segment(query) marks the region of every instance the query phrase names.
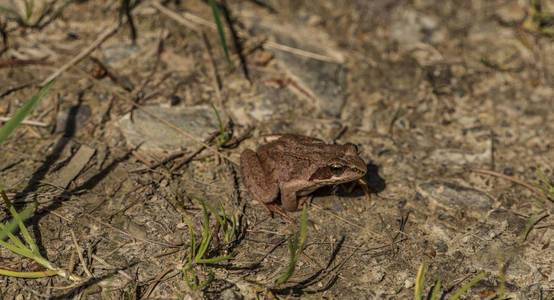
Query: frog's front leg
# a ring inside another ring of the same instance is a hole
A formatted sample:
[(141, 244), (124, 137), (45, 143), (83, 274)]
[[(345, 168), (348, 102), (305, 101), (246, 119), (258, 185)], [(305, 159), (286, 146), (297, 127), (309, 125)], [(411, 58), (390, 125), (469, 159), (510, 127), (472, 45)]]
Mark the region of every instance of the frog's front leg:
[(297, 196), (297, 192), (307, 187), (306, 186), (305, 182), (300, 180), (293, 180), (288, 182), (281, 184), (280, 188), (281, 196), (281, 203), (283, 208), (288, 211), (294, 211), (298, 210), (298, 207), (304, 203), (310, 197), (306, 196)]

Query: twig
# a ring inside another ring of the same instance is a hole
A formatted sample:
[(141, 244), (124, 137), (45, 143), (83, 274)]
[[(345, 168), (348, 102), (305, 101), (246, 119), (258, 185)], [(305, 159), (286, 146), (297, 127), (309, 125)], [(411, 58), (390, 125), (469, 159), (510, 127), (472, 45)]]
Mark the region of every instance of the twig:
[[(21, 124), (34, 126), (43, 127), (48, 127), (48, 124), (42, 122), (29, 120), (24, 120), (20, 122), (22, 123)], [(0, 122), (6, 122), (10, 120), (10, 117), (0, 117)]]
[(101, 219), (91, 215), (87, 213), (83, 214), (99, 223), (112, 229), (132, 239), (134, 239), (153, 244), (173, 248), (181, 247), (181, 245), (174, 245), (162, 242), (155, 241), (150, 239), (133, 236), (130, 234), (122, 230), (115, 227), (110, 224), (103, 221)]
[(11, 59), (13, 60), (1, 61), (0, 62), (0, 68), (9, 67), (21, 66), (34, 65), (47, 65), (54, 64), (52, 63), (54, 62), (43, 59), (25, 59), (27, 60), (21, 59)]
[(151, 283), (148, 288), (144, 295), (143, 295), (141, 299), (145, 299), (148, 298), (162, 278), (171, 271), (175, 269), (175, 267), (168, 267), (161, 272), (154, 278), (154, 282)]
[(82, 254), (82, 250), (79, 246), (74, 232), (71, 228), (70, 231), (73, 241), (75, 248), (75, 250), (77, 253), (80, 261), (86, 274), (87, 274), (89, 278), (92, 278), (93, 276), (89, 270)]
[(200, 30), (197, 25), (193, 21), (189, 20), (174, 12), (170, 10), (156, 1), (154, 1), (150, 4), (157, 9), (162, 13), (181, 24), (191, 29), (196, 32), (200, 32)]
[[(116, 269), (115, 267), (109, 264), (103, 259), (94, 254), (92, 254), (91, 257), (107, 268)], [(133, 280), (133, 278), (122, 270), (118, 270), (118, 273), (123, 276), (130, 280)]]
[(533, 186), (523, 181), (513, 177), (500, 173), (490, 170), (480, 169), (474, 168), (470, 170), (477, 173), (478, 173), (495, 176), (501, 178), (508, 180), (521, 185), (527, 188), (541, 197), (547, 200), (548, 200), (548, 197), (543, 193), (539, 190)]
[(1, 98), (10, 94), (18, 90), (31, 86), (34, 83), (28, 82), (30, 83), (24, 83), (14, 87), (10, 88), (9, 88), (5, 91), (1, 93), (0, 94), (0, 98)]
[(382, 238), (387, 240), (387, 237), (380, 233), (371, 230), (365, 227), (361, 226), (346, 219), (334, 213), (329, 211), (322, 207), (316, 204), (313, 203), (310, 205), (330, 215), (335, 217), (340, 220), (359, 229), (376, 235), (381, 237)]
[[(151, 5), (172, 19), (181, 24), (186, 26), (195, 31), (201, 31), (197, 25), (205, 26), (213, 30), (217, 29), (213, 22), (210, 22), (202, 18), (187, 12), (182, 15), (174, 12), (168, 9), (157, 2), (153, 2)], [(264, 45), (270, 48), (277, 49), (282, 51), (286, 51), (296, 55), (303, 56), (327, 62), (342, 63), (342, 61), (338, 59), (328, 56), (292, 47), (269, 41), (266, 41)]]
[(264, 45), (270, 48), (288, 52), (294, 54), (318, 60), (335, 63), (342, 63), (342, 61), (338, 59), (328, 56), (308, 51), (301, 49), (288, 46), (270, 41), (267, 41)]
[[(83, 49), (80, 53), (49, 76), (40, 84), (41, 87), (44, 86), (51, 81), (56, 78), (64, 72), (69, 68), (74, 65), (81, 60), (86, 57), (106, 40), (111, 36), (116, 33), (119, 28), (124, 24), (130, 20), (125, 16), (120, 19), (119, 21), (114, 24), (103, 30), (99, 37), (94, 41), (87, 48)], [(136, 8), (142, 4), (140, 3), (133, 8)]]
[(211, 151), (218, 156), (231, 162), (238, 166), (239, 164), (238, 162), (226, 155), (220, 152), (215, 148), (209, 145), (201, 140), (197, 137), (193, 135), (164, 119), (149, 111), (139, 104), (135, 103), (132, 99), (120, 93), (108, 85), (103, 82), (96, 79), (89, 74), (83, 71), (78, 68), (73, 68), (93, 81), (98, 83), (112, 90), (113, 94), (132, 105), (146, 114), (178, 132), (183, 135), (197, 143), (203, 146), (207, 149)]

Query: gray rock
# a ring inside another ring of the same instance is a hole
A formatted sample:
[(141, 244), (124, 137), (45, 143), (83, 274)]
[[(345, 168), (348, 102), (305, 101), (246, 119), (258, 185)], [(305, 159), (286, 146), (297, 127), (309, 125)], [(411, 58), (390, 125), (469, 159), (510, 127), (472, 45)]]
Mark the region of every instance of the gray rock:
[[(140, 110), (134, 110), (131, 114), (127, 114), (118, 121), (122, 132), (128, 144), (133, 147), (140, 145), (140, 150), (153, 154), (160, 154), (179, 150), (197, 145), (194, 141)], [(219, 129), (219, 124), (215, 114), (212, 108), (208, 106), (197, 106), (181, 108), (169, 107), (152, 107), (145, 108), (150, 112), (173, 124), (201, 140), (205, 140), (212, 131)]]
[(453, 165), (460, 166), (475, 165), (479, 164), (480, 165), (490, 162), (491, 155), (490, 147), (479, 153), (474, 153), (458, 149), (437, 149), (432, 152), (430, 156), (430, 159), (439, 164), (447, 165), (451, 166)]
[(284, 25), (282, 20), (270, 16), (262, 18), (258, 16), (245, 16), (251, 24), (251, 31), (255, 34), (263, 34), (269, 36), (280, 45), (295, 48), (328, 57), (330, 60), (314, 58), (284, 50), (280, 46), (267, 48), (273, 53), (278, 64), (283, 67), (295, 84), (288, 86), (308, 103), (315, 103), (316, 107), (326, 116), (339, 116), (346, 100), (346, 82), (347, 68), (342, 64), (343, 56), (341, 52), (327, 34), (313, 27), (288, 25)]
[(139, 51), (139, 47), (135, 44), (124, 44), (120, 45), (109, 46), (101, 50), (103, 62), (109, 65), (117, 63), (126, 58), (135, 54)]
[(520, 292), (520, 299), (544, 299), (542, 289), (540, 285), (538, 284), (530, 284), (532, 285), (525, 286)]
[(431, 206), (437, 206), (449, 209), (463, 209), (468, 213), (474, 215), (481, 216), (487, 212), (491, 207), (493, 203), (493, 199), (488, 195), (478, 190), (468, 187), (462, 186), (456, 183), (439, 181), (432, 181), (419, 184), (417, 187), (419, 193), (430, 202)]

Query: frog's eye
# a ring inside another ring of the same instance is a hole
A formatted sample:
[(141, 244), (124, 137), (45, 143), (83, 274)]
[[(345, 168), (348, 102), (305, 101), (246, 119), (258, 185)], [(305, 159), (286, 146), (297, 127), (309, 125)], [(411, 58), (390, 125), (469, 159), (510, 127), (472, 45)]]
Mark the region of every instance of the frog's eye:
[(342, 165), (338, 163), (332, 163), (329, 167), (333, 169), (339, 169), (343, 168), (343, 165)]
[(344, 165), (337, 163), (333, 163), (329, 165), (329, 168), (331, 171), (332, 172), (336, 174), (337, 173), (339, 173), (344, 169)]

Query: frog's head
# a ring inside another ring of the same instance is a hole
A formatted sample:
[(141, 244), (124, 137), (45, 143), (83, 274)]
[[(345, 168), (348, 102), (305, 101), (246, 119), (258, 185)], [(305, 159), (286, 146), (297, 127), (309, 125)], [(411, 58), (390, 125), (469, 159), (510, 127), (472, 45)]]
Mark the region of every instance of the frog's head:
[(310, 180), (319, 185), (324, 185), (337, 184), (354, 181), (364, 176), (367, 172), (367, 168), (365, 163), (359, 156), (357, 147), (354, 144), (348, 143), (344, 145), (331, 145), (335, 147), (335, 151), (329, 151), (326, 159), (322, 160), (320, 165), (315, 172), (311, 175)]

